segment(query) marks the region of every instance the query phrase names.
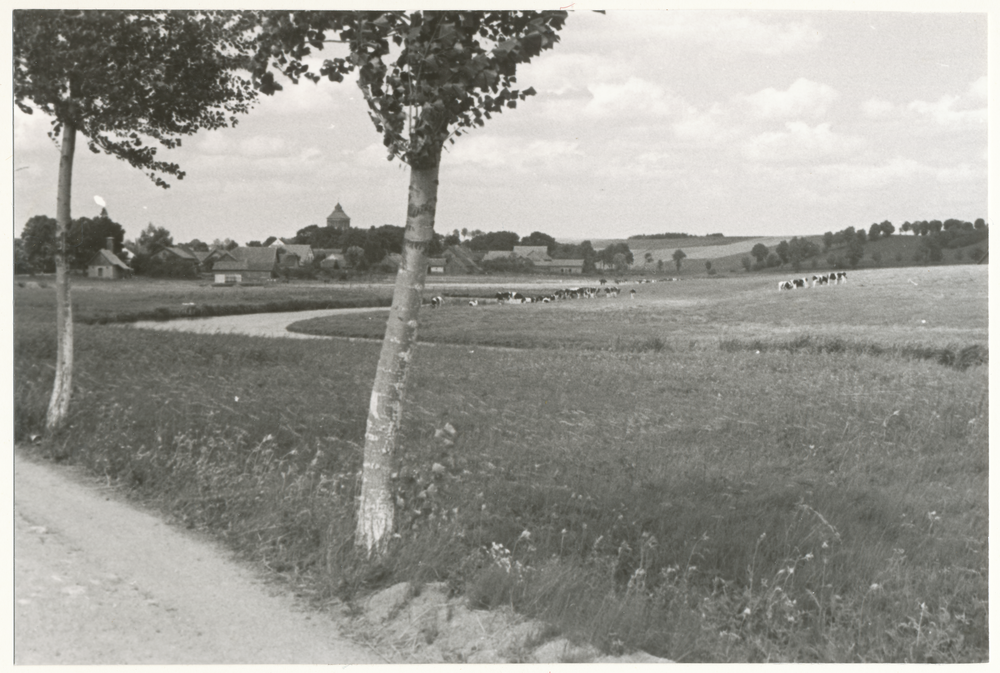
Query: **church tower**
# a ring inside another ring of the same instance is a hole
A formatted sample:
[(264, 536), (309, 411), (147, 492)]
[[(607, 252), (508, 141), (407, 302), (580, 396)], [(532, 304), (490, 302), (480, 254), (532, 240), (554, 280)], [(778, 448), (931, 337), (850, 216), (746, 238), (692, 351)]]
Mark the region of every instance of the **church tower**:
[(350, 218), (344, 211), (338, 201), (333, 212), (326, 218), (327, 226), (331, 227), (339, 231), (347, 231), (350, 227)]

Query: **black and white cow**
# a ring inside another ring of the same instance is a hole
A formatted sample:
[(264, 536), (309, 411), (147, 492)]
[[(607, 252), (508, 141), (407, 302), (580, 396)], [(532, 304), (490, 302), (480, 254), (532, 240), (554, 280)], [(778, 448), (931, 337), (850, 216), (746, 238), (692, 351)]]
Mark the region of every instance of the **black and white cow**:
[(803, 278), (798, 278), (791, 281), (795, 288), (807, 288), (807, 279)]
[(440, 296), (436, 296), (431, 299), (431, 308), (439, 308), (443, 302), (443, 298)]
[(778, 287), (778, 291), (792, 290), (795, 287), (791, 281), (786, 280), (779, 282)]

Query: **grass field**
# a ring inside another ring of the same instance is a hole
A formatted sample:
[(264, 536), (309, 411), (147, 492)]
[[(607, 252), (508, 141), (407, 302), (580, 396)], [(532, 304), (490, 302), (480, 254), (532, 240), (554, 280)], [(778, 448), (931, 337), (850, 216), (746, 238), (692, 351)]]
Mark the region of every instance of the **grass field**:
[[(397, 494), (401, 531), (386, 562), (375, 566), (354, 556), (351, 541), (366, 410), (380, 344), (192, 335), (82, 325), (77, 328), (77, 384), (71, 420), (62, 433), (38, 442), (37, 451), (82, 464), (189, 525), (209, 531), (319, 603), (334, 594), (349, 597), (402, 579), (447, 581), (477, 606), (512, 605), (608, 652), (639, 648), (680, 661), (988, 661), (988, 465), (987, 268), (955, 266), (852, 272), (848, 285), (778, 293), (771, 280), (708, 279), (635, 286), (639, 296), (538, 305), (469, 307), (457, 297), (489, 289), (456, 284), (444, 309), (422, 311), (419, 338), (438, 344), (418, 346), (410, 379)], [(18, 441), (40, 432), (56, 352), (51, 320), (41, 298), (25, 301), (15, 293), (15, 430)], [(379, 336), (379, 321), (340, 317), (300, 328), (332, 334)], [(75, 294), (81, 312), (111, 302), (97, 289)], [(451, 445), (435, 435), (448, 422), (458, 431)]]

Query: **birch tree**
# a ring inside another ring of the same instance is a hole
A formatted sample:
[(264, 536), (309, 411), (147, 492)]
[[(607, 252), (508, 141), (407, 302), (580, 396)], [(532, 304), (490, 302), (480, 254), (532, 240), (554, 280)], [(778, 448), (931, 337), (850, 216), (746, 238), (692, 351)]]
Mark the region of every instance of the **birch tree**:
[(158, 187), (169, 187), (163, 176), (185, 177), (177, 164), (159, 160), (154, 142), (169, 149), (180, 146), (182, 136), (235, 124), (237, 113), (246, 113), (257, 94), (249, 77), (239, 77), (236, 70), (246, 63), (250, 42), (239, 14), (218, 12), (66, 10), (14, 10), (13, 15), (13, 101), (25, 115), (38, 110), (52, 117), (50, 135), (60, 149), (57, 193), (55, 263), (56, 277), (57, 345), (56, 375), (46, 418), (47, 431), (57, 428), (68, 414), (72, 390), (73, 358), (73, 323), (67, 263), (67, 231), (70, 224), (73, 165), (78, 133), (85, 137), (89, 149), (95, 153), (104, 152), (145, 171)]
[[(561, 11), (475, 11), (396, 12), (275, 12), (265, 15), (257, 72), (263, 93), (272, 93), (281, 88), (272, 74), (278, 70), (296, 82), (300, 79), (342, 81), (345, 75), (355, 72), (373, 124), (382, 136), (389, 160), (400, 160), (410, 167), (403, 252), (369, 406), (366, 429), (361, 494), (354, 542), (371, 555), (382, 556), (393, 531), (395, 516), (391, 477), (395, 470), (404, 398), (418, 323), (417, 316), (425, 283), (427, 249), (432, 240), (437, 200), (439, 168), (444, 147), (468, 129), (483, 125), (492, 115), (515, 107), (535, 91), (516, 88), (516, 67), (555, 45), (568, 13)], [(312, 72), (303, 60), (330, 41), (347, 45), (347, 55), (326, 60), (319, 72)]]

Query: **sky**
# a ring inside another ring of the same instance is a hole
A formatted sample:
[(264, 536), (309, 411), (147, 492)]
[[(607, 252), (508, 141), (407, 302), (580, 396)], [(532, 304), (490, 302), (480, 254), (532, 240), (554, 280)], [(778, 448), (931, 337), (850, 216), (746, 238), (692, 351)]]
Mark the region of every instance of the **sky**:
[[(535, 88), (538, 94), (457, 139), (442, 158), (435, 230), (541, 231), (565, 241), (672, 232), (750, 236), (812, 235), (889, 220), (899, 227), (904, 221), (988, 218), (987, 15), (984, 11), (942, 12), (610, 10), (606, 14), (572, 11), (556, 47), (518, 70), (518, 86)], [(357, 227), (405, 224), (408, 166), (388, 160), (358, 87), (352, 81), (286, 84), (284, 90), (262, 100), (235, 128), (198, 133), (176, 150), (161, 149), (157, 157), (179, 163), (187, 176), (164, 190), (124, 162), (88, 151), (78, 139), (73, 184), (72, 217), (99, 215), (98, 195), (132, 240), (150, 223), (170, 230), (176, 242), (232, 238), (241, 244), (271, 236), (288, 237), (309, 224), (322, 224), (339, 202)], [(58, 148), (48, 137), (49, 118), (13, 110), (13, 220), (15, 237), (33, 215), (55, 215)]]

